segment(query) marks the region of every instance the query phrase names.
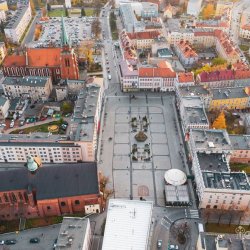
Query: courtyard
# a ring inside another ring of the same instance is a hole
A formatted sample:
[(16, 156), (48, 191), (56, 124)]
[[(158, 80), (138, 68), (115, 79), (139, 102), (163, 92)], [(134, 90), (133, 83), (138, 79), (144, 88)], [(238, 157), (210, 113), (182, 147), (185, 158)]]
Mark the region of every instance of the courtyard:
[[(114, 198), (121, 198), (153, 200), (156, 205), (165, 206), (164, 189), (164, 172), (172, 168), (178, 168), (184, 171), (184, 164), (180, 154), (181, 146), (180, 138), (176, 128), (174, 98), (172, 95), (164, 95), (160, 98), (150, 94), (142, 94), (135, 98), (131, 98), (127, 96), (108, 97), (106, 104), (99, 162), (99, 171), (109, 177), (109, 187), (114, 190)], [(143, 142), (136, 139), (137, 133), (144, 134)]]

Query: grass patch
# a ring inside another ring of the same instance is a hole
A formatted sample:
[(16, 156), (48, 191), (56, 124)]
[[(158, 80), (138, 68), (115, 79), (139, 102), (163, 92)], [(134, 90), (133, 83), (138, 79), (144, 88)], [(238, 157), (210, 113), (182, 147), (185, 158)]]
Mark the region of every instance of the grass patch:
[(61, 17), (61, 16), (65, 17), (66, 15), (65, 10), (63, 9), (54, 9), (56, 10), (52, 10), (48, 12), (48, 16), (51, 17)]
[(0, 221), (0, 231), (1, 235), (3, 233), (14, 232), (19, 230), (19, 220), (14, 220), (10, 221)]
[(114, 13), (115, 12), (111, 12), (110, 17), (110, 23), (112, 38), (114, 40), (118, 40), (118, 32), (116, 22), (116, 17)]
[(232, 171), (244, 171), (248, 174), (250, 174), (250, 164), (236, 163), (230, 163), (230, 167)]
[(51, 122), (44, 124), (30, 127), (22, 129), (15, 130), (10, 133), (13, 134), (18, 134), (20, 131), (24, 131), (21, 133), (26, 134), (37, 132), (42, 132), (47, 133), (49, 132), (48, 127), (49, 126), (54, 125), (58, 125), (59, 127), (59, 131), (52, 134), (65, 134), (65, 132), (64, 131), (60, 129), (61, 124), (62, 126), (63, 121), (61, 118), (60, 120)]
[(249, 46), (245, 45), (239, 45), (240, 49), (243, 51), (248, 51), (249, 50)]
[[(207, 232), (211, 232), (221, 234), (227, 233), (230, 234), (235, 234), (235, 229), (240, 225), (233, 225), (223, 224), (211, 223), (207, 223), (205, 226), (205, 231)], [(249, 230), (249, 226), (243, 225), (241, 226), (244, 227), (247, 232)]]
[(84, 8), (86, 16), (94, 16), (94, 9), (88, 8), (86, 8), (85, 10)]
[(54, 216), (52, 217), (42, 218), (38, 218), (28, 219), (26, 220), (25, 229), (40, 227), (45, 226), (61, 223), (63, 219), (63, 216)]

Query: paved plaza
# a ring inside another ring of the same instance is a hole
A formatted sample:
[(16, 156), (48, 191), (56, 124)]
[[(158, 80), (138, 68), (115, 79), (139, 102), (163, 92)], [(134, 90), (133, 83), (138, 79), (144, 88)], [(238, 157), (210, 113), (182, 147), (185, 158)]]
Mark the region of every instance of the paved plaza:
[[(99, 170), (110, 179), (110, 188), (114, 189), (114, 198), (127, 198), (152, 200), (157, 205), (164, 206), (164, 172), (172, 168), (176, 168), (184, 170), (184, 166), (179, 151), (181, 151), (179, 137), (177, 133), (174, 111), (174, 97), (171, 95), (165, 95), (157, 97), (150, 94), (137, 96), (134, 99), (127, 96), (116, 96), (108, 97), (106, 103), (105, 110), (103, 131), (101, 140), (102, 148), (99, 160)], [(138, 142), (134, 137), (139, 131), (143, 131), (147, 138), (144, 142)], [(133, 121), (135, 125), (132, 126)]]

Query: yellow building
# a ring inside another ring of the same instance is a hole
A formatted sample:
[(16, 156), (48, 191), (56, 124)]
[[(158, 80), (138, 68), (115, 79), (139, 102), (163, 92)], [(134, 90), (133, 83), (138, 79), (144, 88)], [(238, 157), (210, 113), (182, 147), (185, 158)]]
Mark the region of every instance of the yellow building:
[(237, 109), (244, 109), (248, 107), (249, 99), (248, 88), (236, 87), (232, 88), (228, 88), (216, 89), (211, 89), (213, 97), (212, 100), (210, 104), (209, 110), (219, 110), (226, 109), (230, 110)]
[(219, 0), (217, 3), (216, 7), (216, 11), (215, 15), (217, 16), (221, 16), (222, 15), (226, 13), (224, 12), (228, 9), (231, 10), (233, 6), (233, 2), (231, 1)]
[(0, 10), (8, 11), (8, 8), (7, 1), (1, 1), (0, 4)]

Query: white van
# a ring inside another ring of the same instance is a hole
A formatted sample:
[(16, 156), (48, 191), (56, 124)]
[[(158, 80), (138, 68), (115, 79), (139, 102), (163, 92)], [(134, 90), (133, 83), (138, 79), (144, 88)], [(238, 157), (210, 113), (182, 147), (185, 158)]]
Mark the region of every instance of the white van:
[(110, 74), (108, 76), (109, 81), (110, 79), (111, 81), (111, 77), (112, 78)]

